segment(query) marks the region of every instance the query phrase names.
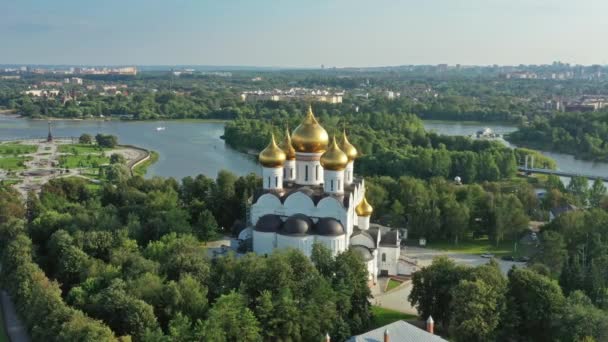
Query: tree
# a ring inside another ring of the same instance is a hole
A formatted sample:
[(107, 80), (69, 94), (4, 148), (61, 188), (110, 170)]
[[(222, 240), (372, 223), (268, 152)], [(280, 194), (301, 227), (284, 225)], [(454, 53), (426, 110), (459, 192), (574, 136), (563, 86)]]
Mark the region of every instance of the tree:
[(500, 320), (500, 303), (503, 294), (480, 280), (471, 281), (463, 280), (453, 289), (453, 299), (451, 307), (452, 315), (452, 320), (450, 330), (457, 341), (488, 341), (493, 340), (493, 336)]
[(581, 291), (575, 291), (568, 296), (566, 303), (566, 307), (563, 315), (560, 319), (560, 336), (563, 341), (581, 341), (586, 337), (591, 337), (595, 340), (600, 341), (604, 341), (608, 340), (608, 315), (603, 311), (594, 306), (589, 298)]
[(114, 148), (118, 143), (118, 139), (116, 136), (112, 135), (97, 134), (95, 137), (97, 143), (100, 147), (107, 148)]
[(208, 241), (216, 237), (219, 233), (219, 228), (217, 223), (211, 211), (204, 209), (200, 214), (196, 222), (193, 226), (193, 232), (197, 237), (203, 241)]
[(429, 316), (433, 316), (434, 320), (445, 327), (447, 327), (452, 317), (451, 307), (453, 296), (452, 289), (456, 287), (460, 281), (469, 277), (470, 270), (463, 266), (456, 265), (454, 262), (446, 257), (436, 257), (431, 265), (423, 268), (413, 275), (412, 282), (413, 287), (408, 299), (412, 306), (415, 306), (419, 312), (420, 318), (426, 320)]
[(440, 209), (441, 209), (442, 223), (442, 231), (456, 244), (465, 237), (469, 227), (469, 209), (468, 207), (457, 202), (453, 196), (450, 196), (443, 200)]
[(559, 285), (555, 281), (526, 269), (514, 268), (508, 273), (507, 302), (507, 310), (502, 324), (504, 337), (519, 341), (555, 341), (559, 335), (558, 328), (559, 317), (564, 313), (565, 299)]
[(334, 265), (334, 259), (331, 253), (331, 250), (319, 242), (315, 242), (312, 247), (311, 260), (321, 275), (327, 279), (331, 279), (335, 270)]
[(587, 204), (589, 193), (589, 188), (588, 181), (586, 177), (578, 176), (573, 176), (570, 181), (567, 188), (568, 192), (574, 195), (580, 204), (585, 205)]
[(79, 143), (82, 144), (91, 144), (93, 139), (91, 135), (89, 134), (83, 133), (79, 138)]
[(110, 156), (110, 164), (126, 164), (126, 160), (125, 158), (122, 154), (114, 153)]
[(539, 253), (535, 256), (535, 260), (547, 266), (554, 275), (558, 276), (561, 272), (563, 265), (567, 258), (567, 252), (565, 243), (562, 234), (549, 230), (542, 231), (541, 240), (541, 248)]
[(131, 176), (131, 174), (127, 166), (123, 164), (117, 164), (115, 163), (105, 168), (105, 176), (107, 180), (113, 183), (121, 184), (127, 181)]
[(239, 293), (231, 292), (230, 294), (222, 295), (211, 308), (207, 319), (204, 324), (203, 332), (203, 336), (199, 336), (202, 340), (222, 342), (237, 341), (249, 342), (262, 340), (260, 333), (260, 325), (253, 313), (250, 309), (246, 307), (244, 298)]
[(606, 195), (606, 187), (601, 179), (597, 178), (593, 183), (592, 187), (589, 191), (589, 205), (595, 208), (599, 208), (602, 201)]
[(125, 288), (125, 283), (121, 280), (113, 280), (111, 285), (99, 293), (92, 296), (88, 305), (86, 305), (92, 315), (101, 319), (105, 322), (117, 333), (123, 335), (129, 334), (138, 339), (144, 336), (147, 330), (157, 330), (158, 324), (152, 306), (141, 300), (135, 298), (126, 293)]
[(524, 230), (528, 224), (529, 220), (525, 213), (522, 205), (518, 198), (513, 194), (509, 194), (505, 195), (500, 195), (496, 197), (495, 217), (495, 224), (494, 228), (491, 232), (491, 239), (497, 244), (506, 237), (512, 239), (516, 238), (518, 233)]

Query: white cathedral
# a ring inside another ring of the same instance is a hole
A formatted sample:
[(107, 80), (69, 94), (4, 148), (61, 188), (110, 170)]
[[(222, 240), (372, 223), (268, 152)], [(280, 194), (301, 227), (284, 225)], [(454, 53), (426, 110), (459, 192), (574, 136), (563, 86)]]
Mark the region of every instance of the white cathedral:
[(239, 235), (252, 237), (253, 251), (258, 254), (272, 253), (274, 249), (297, 248), (310, 257), (314, 241), (323, 244), (335, 255), (349, 248), (358, 251), (367, 265), (370, 281), (375, 283), (378, 275), (396, 275), (400, 252), (400, 237), (398, 231), (377, 227), (370, 227), (370, 219), (373, 209), (365, 197), (365, 183), (363, 179), (354, 176), (353, 171), (358, 152), (344, 134), (339, 145), (334, 137), (331, 143), (325, 129), (320, 125), (309, 107), (306, 117), (291, 135), (287, 131), (281, 145), (277, 145), (273, 135), (269, 144), (259, 155), (259, 161), (262, 166), (263, 187), (253, 196), (249, 221), (253, 224)]

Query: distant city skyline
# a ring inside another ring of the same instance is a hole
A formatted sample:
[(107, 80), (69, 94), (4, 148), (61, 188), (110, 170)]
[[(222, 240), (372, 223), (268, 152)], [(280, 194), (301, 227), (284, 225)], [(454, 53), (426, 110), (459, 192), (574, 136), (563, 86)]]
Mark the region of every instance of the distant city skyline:
[(363, 67), (432, 64), (492, 65), (549, 64), (555, 61), (584, 65), (608, 63), (608, 47), (602, 43), (608, 35), (608, 28), (603, 17), (608, 11), (608, 2), (600, 0), (440, 0), (414, 1), (312, 0), (299, 2), (271, 0), (245, 1), (144, 0), (89, 2), (70, 0), (25, 0), (21, 1), (5, 1), (0, 7), (0, 64), (125, 65), (189, 65), (279, 67)]

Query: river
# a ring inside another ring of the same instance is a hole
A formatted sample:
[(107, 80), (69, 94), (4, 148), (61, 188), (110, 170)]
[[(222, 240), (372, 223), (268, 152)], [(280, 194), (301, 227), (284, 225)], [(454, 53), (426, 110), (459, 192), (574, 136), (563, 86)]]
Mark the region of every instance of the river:
[[(158, 176), (181, 178), (200, 174), (215, 177), (220, 170), (225, 169), (242, 176), (251, 172), (261, 172), (260, 168), (253, 157), (240, 153), (228, 147), (220, 137), (223, 133), (223, 123), (199, 121), (132, 122), (128, 121), (79, 121), (59, 120), (52, 123), (54, 136), (78, 136), (83, 133), (95, 134), (100, 133), (117, 135), (121, 143), (135, 145), (159, 152), (159, 160), (148, 169), (147, 177)], [(47, 134), (48, 122), (0, 115), (0, 140), (43, 137)], [(514, 131), (517, 127), (506, 124), (436, 121), (427, 120), (423, 122), (427, 129), (448, 135), (469, 135), (488, 126), (496, 133), (504, 134)], [(608, 163), (598, 163), (576, 159), (572, 156), (560, 153), (544, 152), (542, 153), (556, 160), (559, 170), (596, 175), (608, 175)], [(158, 126), (164, 126), (166, 130), (156, 131)]]
[[(503, 135), (517, 130), (516, 126), (507, 124), (495, 123), (467, 122), (442, 121), (430, 120), (424, 120), (423, 122), (426, 129), (434, 131), (440, 134), (451, 135), (470, 135), (487, 127), (491, 129), (495, 132)], [(558, 170), (598, 176), (604, 176), (608, 175), (608, 163), (595, 162), (576, 159), (573, 155), (546, 151), (541, 151), (543, 155), (553, 158), (556, 162)], [(515, 145), (505, 141), (506, 146), (517, 147)], [(570, 179), (562, 177), (566, 185)]]
[[(65, 137), (79, 136), (83, 133), (88, 133), (94, 135), (98, 133), (117, 135), (120, 143), (134, 145), (159, 152), (159, 160), (148, 168), (147, 177), (157, 176), (181, 178), (201, 174), (214, 178), (220, 170), (225, 169), (239, 175), (261, 171), (256, 161), (252, 157), (236, 151), (228, 147), (220, 137), (223, 133), (224, 123), (197, 121), (138, 122), (122, 121), (78, 121), (58, 120), (52, 122), (53, 135)], [(47, 121), (29, 120), (7, 116), (0, 116), (0, 140), (43, 137), (47, 135), (48, 125)], [(160, 126), (164, 126), (165, 130), (159, 131), (155, 129)]]

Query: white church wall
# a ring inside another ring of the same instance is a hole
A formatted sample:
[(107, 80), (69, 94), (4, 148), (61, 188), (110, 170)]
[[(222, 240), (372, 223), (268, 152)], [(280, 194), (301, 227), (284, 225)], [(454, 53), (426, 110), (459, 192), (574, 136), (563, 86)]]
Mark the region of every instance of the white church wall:
[(396, 247), (380, 247), (378, 250), (378, 268), (380, 273), (384, 273), (384, 271), (387, 271), (389, 275), (394, 275), (398, 274), (398, 262), (400, 254), (400, 248)]
[(272, 253), (275, 247), (277, 246), (276, 241), (277, 233), (261, 232), (253, 230), (253, 250), (256, 254), (261, 255), (268, 254)]
[(375, 284), (376, 280), (376, 271), (375, 273), (376, 268), (375, 266), (376, 260), (372, 259), (365, 264), (367, 264), (368, 276), (368, 280), (370, 280), (374, 282)]
[(316, 210), (314, 203), (310, 197), (302, 192), (297, 192), (290, 194), (284, 202), (283, 207), (284, 211), (284, 215), (289, 216), (300, 213), (309, 216), (318, 216), (314, 214)]
[(252, 205), (251, 210), (251, 222), (255, 225), (259, 218), (267, 214), (280, 214), (283, 210), (283, 206), (279, 198), (272, 194), (265, 194), (260, 196), (256, 202)]
[(293, 236), (277, 234), (277, 248), (282, 249), (287, 248), (291, 248), (298, 249), (304, 253), (308, 257), (310, 257), (312, 252), (312, 245), (314, 241), (315, 236), (311, 235), (301, 236)]
[(332, 254), (334, 256), (342, 252), (347, 248), (344, 242), (343, 236), (315, 236), (316, 241), (320, 243), (326, 247), (331, 250)]
[(357, 235), (353, 236), (350, 239), (350, 244), (353, 245), (361, 245), (373, 250), (375, 249), (375, 245), (373, 241), (368, 237), (362, 234)]

